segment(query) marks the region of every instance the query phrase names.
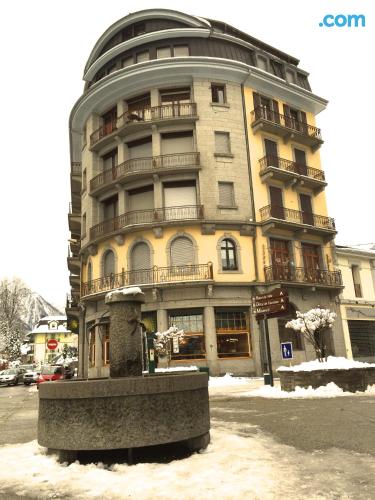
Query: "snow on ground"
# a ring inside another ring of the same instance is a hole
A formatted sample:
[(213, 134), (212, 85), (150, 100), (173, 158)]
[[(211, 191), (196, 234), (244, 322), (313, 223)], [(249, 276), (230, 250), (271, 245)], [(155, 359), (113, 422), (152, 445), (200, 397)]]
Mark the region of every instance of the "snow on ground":
[(356, 393), (346, 392), (332, 382), (325, 386), (321, 386), (316, 389), (311, 387), (307, 388), (296, 387), (296, 390), (291, 392), (283, 391), (278, 387), (265, 386), (257, 388), (248, 392), (236, 393), (242, 397), (253, 397), (276, 398), (289, 398), (293, 399), (304, 398), (330, 398), (344, 396), (362, 396), (366, 395), (375, 396), (375, 385), (369, 386), (365, 392), (356, 391)]
[(194, 454), (188, 458), (173, 461), (169, 464), (147, 463), (133, 465), (117, 464), (108, 467), (101, 464), (82, 465), (76, 462), (68, 466), (59, 464), (54, 456), (47, 456), (44, 449), (38, 446), (36, 441), (24, 444), (4, 446), (0, 448), (0, 494), (13, 494), (5, 499), (25, 496), (41, 500), (49, 498), (59, 498), (79, 500), (96, 499), (143, 499), (173, 499), (194, 500), (198, 497), (206, 499), (250, 499), (326, 499), (375, 498), (375, 486), (372, 480), (375, 470), (375, 458), (365, 455), (336, 449), (306, 453), (278, 443), (271, 438), (263, 435), (246, 434), (246, 426), (233, 424), (228, 430), (228, 423), (215, 422), (211, 433), (212, 442), (206, 451)]
[(289, 367), (285, 366), (282, 366), (277, 369), (279, 371), (295, 371), (293, 372), (302, 371), (327, 370), (332, 369), (339, 369), (362, 368), (375, 367), (375, 363), (358, 362), (360, 361), (351, 360), (344, 357), (340, 357), (328, 356), (327, 361), (319, 362), (317, 359), (312, 361), (304, 362), (300, 364)]

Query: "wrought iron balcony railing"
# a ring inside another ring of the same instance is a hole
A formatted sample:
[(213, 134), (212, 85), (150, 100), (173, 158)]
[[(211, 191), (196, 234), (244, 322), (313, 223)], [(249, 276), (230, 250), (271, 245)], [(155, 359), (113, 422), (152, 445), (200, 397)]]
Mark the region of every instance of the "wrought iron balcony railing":
[(197, 117), (197, 107), (196, 103), (190, 102), (188, 103), (182, 103), (168, 104), (152, 107), (144, 107), (137, 110), (127, 111), (118, 117), (100, 127), (90, 135), (90, 143), (91, 147), (104, 137), (109, 135), (121, 129), (125, 126), (139, 122), (147, 122), (159, 120), (165, 120), (175, 118), (180, 118)]
[(170, 283), (172, 282), (201, 281), (213, 280), (213, 273), (212, 262), (207, 264), (187, 265), (180, 266), (162, 267), (155, 266), (148, 269), (125, 271), (105, 277), (90, 281), (82, 284), (81, 296), (85, 296), (106, 291), (125, 286), (134, 285), (148, 285)]
[(301, 133), (303, 135), (322, 141), (321, 133), (320, 129), (307, 123), (300, 121), (289, 115), (289, 116), (278, 113), (272, 110), (266, 106), (258, 106), (251, 112), (252, 120), (252, 124), (260, 120), (272, 123), (293, 131)]
[(191, 205), (187, 206), (168, 207), (134, 211), (129, 212), (108, 220), (102, 222), (94, 226), (90, 230), (90, 239), (94, 239), (119, 230), (131, 225), (155, 223), (170, 221), (195, 220), (203, 218), (203, 205)]
[(91, 191), (108, 184), (114, 181), (118, 181), (132, 174), (157, 171), (159, 170), (177, 168), (181, 168), (189, 166), (200, 166), (200, 156), (198, 152), (189, 152), (185, 153), (170, 154), (153, 157), (138, 158), (128, 160), (118, 165), (104, 171), (93, 178), (90, 182), (90, 187)]
[(259, 160), (261, 173), (265, 171), (269, 167), (276, 167), (282, 170), (300, 175), (306, 176), (313, 179), (320, 181), (325, 181), (325, 177), (324, 172), (318, 169), (314, 168), (272, 155), (267, 155)]
[(266, 282), (276, 281), (287, 282), (295, 282), (319, 284), (327, 286), (331, 286), (338, 287), (342, 286), (342, 280), (341, 271), (332, 271), (317, 269), (299, 268), (289, 265), (279, 264), (281, 265), (273, 265), (264, 268)]
[(288, 222), (299, 224), (306, 224), (315, 227), (335, 231), (335, 222), (333, 218), (328, 217), (308, 212), (306, 212), (290, 209), (280, 206), (268, 205), (260, 209), (260, 213), (261, 221), (266, 221), (269, 219), (279, 219)]

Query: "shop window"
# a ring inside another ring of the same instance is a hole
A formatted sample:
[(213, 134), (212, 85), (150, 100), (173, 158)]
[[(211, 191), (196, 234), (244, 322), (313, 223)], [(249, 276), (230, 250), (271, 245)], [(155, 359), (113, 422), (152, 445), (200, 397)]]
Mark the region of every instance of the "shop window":
[(95, 340), (96, 342), (95, 335), (95, 327), (92, 325), (91, 327), (87, 327), (89, 334), (89, 366), (94, 368), (95, 364)]
[(348, 324), (353, 358), (373, 363), (375, 362), (375, 320), (348, 320)]
[(184, 337), (179, 342), (179, 353), (172, 352), (172, 360), (201, 359), (205, 359), (205, 345), (204, 338), (203, 315), (200, 311), (191, 311), (187, 312), (169, 312), (169, 326), (175, 325), (178, 329), (182, 329), (184, 332)]
[(245, 311), (215, 311), (215, 318), (217, 338), (218, 358), (241, 357), (249, 357), (250, 353), (249, 336), (249, 324), (248, 313)]
[(110, 325), (111, 324), (107, 323), (99, 326), (102, 340), (102, 356), (103, 364), (108, 366), (110, 361), (109, 356), (109, 350), (110, 346), (109, 339), (109, 330)]

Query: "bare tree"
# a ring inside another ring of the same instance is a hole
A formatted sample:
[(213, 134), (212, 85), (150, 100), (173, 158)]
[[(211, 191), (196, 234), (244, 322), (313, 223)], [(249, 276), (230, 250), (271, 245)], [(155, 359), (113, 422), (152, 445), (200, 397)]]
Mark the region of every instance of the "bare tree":
[(25, 332), (23, 323), (21, 317), (24, 310), (24, 299), (31, 292), (22, 281), (18, 277), (11, 280), (5, 278), (0, 283), (0, 352), (10, 361), (17, 360), (20, 356), (20, 347), (22, 343), (22, 338)]

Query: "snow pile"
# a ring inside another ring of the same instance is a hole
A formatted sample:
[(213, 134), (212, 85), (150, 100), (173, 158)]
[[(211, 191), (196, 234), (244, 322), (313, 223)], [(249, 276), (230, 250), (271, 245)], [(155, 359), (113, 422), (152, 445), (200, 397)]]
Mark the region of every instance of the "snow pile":
[(106, 295), (106, 299), (111, 299), (112, 295), (116, 295), (120, 294), (125, 295), (132, 295), (143, 294), (142, 290), (138, 287), (128, 287), (124, 288), (119, 288), (107, 293)]
[(226, 373), (224, 376), (220, 377), (210, 377), (209, 380), (209, 386), (212, 387), (221, 387), (237, 385), (247, 384), (253, 379), (251, 379), (247, 377), (234, 377), (232, 373)]
[(375, 363), (369, 363), (356, 361), (341, 357), (328, 356), (327, 361), (320, 362), (317, 359), (312, 361), (306, 362), (301, 363), (301, 364), (289, 367), (283, 366), (279, 367), (276, 371), (291, 371), (295, 372), (304, 371), (325, 370), (334, 369), (341, 369), (345, 370), (353, 368), (362, 368), (375, 367)]
[(188, 458), (167, 463), (140, 463), (136, 465), (116, 464), (109, 467), (99, 464), (82, 465), (77, 462), (69, 466), (58, 464), (55, 457), (46, 455), (44, 449), (39, 447), (36, 442), (0, 447), (0, 493), (6, 498), (61, 498), (79, 500), (95, 499), (118, 500), (126, 498), (148, 500), (194, 500), (199, 497), (208, 500), (259, 499), (266, 500), (285, 499), (292, 500), (303, 499), (324, 499), (375, 498), (375, 489), (372, 481), (374, 460), (372, 456), (335, 449), (325, 451), (305, 452), (277, 442), (271, 438), (263, 435), (248, 433), (243, 425), (238, 430), (235, 423), (221, 422), (211, 432), (212, 442), (205, 452), (194, 454)]
[[(289, 392), (281, 390), (279, 387), (264, 386), (245, 393), (238, 394), (239, 396), (244, 397), (280, 398), (288, 398), (292, 399), (307, 398), (330, 398), (344, 396), (351, 396), (355, 395), (351, 392), (345, 392), (339, 387), (335, 383), (331, 382), (325, 386), (321, 386), (315, 389), (311, 386), (307, 388), (296, 387), (295, 391)], [(354, 394), (359, 396), (370, 395), (375, 395), (375, 385), (369, 386), (365, 392), (358, 391)]]
[(185, 371), (191, 371), (195, 372), (199, 371), (198, 367), (196, 366), (184, 367), (186, 366), (182, 366), (180, 367), (160, 368), (156, 368), (155, 372), (160, 373), (176, 372)]

